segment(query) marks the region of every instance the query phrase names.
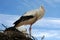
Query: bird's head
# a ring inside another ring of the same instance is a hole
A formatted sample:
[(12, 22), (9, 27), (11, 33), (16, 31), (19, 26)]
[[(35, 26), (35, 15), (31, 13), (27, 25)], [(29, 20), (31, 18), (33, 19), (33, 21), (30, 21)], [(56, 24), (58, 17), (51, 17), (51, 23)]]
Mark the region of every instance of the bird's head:
[(42, 11), (44, 14), (45, 10), (43, 5), (41, 5), (39, 9), (41, 13)]
[(38, 14), (37, 13), (37, 18), (40, 19), (44, 16), (45, 11), (44, 6), (40, 6), (40, 7), (37, 12)]

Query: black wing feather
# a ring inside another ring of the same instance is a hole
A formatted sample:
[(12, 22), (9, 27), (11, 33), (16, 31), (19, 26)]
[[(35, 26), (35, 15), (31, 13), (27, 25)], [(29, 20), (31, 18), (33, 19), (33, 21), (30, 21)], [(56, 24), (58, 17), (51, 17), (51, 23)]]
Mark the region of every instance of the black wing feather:
[(29, 15), (31, 16), (24, 16), (20, 17), (20, 20), (19, 18), (16, 22), (12, 23), (16, 25), (23, 21), (28, 20), (34, 17), (35, 16)]

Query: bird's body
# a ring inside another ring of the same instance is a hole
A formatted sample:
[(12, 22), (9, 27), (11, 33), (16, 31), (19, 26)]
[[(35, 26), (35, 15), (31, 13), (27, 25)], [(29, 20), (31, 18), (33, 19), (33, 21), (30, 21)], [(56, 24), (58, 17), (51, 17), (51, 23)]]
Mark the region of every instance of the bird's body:
[(31, 28), (32, 24), (34, 24), (37, 20), (42, 18), (44, 14), (45, 11), (43, 6), (42, 6), (38, 9), (26, 12), (23, 16), (20, 17), (20, 19), (13, 23), (15, 24), (14, 27), (19, 27), (23, 25), (30, 25), (29, 31), (30, 29), (30, 35), (31, 33)]
[[(20, 26), (29, 24), (33, 23), (33, 22), (35, 18), (32, 17), (34, 16), (29, 16), (31, 17), (28, 16), (26, 17), (25, 15), (23, 19), (21, 16), (21, 20), (19, 20), (14, 23), (15, 25), (15, 27), (19, 27)], [(26, 18), (28, 17), (30, 18)], [(27, 21), (27, 19), (28, 19), (28, 20)], [(31, 20), (32, 20), (32, 21), (31, 22)], [(19, 22), (20, 22), (20, 23), (19, 24)]]
[(32, 24), (39, 19), (41, 19), (44, 14), (44, 9), (41, 9), (41, 6), (39, 9), (33, 10), (27, 12), (22, 16), (15, 22), (14, 23), (16, 27), (18, 27), (22, 25)]

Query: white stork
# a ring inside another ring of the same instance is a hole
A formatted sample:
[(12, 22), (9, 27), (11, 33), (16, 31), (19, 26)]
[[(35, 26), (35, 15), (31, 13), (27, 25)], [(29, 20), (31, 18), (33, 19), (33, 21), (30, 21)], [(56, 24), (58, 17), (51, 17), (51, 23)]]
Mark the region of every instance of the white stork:
[(41, 7), (35, 10), (32, 10), (27, 12), (23, 15), (15, 22), (12, 24), (15, 24), (14, 27), (19, 27), (23, 25), (30, 25), (29, 32), (31, 37), (31, 28), (32, 24), (34, 24), (37, 20), (42, 18), (43, 16), (45, 11), (43, 6), (41, 6)]

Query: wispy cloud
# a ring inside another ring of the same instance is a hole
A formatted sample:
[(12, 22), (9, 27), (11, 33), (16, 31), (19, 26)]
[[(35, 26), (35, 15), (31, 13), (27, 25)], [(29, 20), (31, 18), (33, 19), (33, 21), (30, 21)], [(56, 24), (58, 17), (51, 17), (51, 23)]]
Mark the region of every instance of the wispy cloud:
[(39, 27), (43, 27), (50, 28), (60, 28), (60, 18), (44, 18), (36, 22), (33, 26), (35, 26), (35, 25)]
[(60, 4), (60, 0), (42, 0), (45, 2), (49, 5), (55, 7), (56, 7), (57, 4)]
[(0, 24), (4, 24), (8, 26), (11, 26), (13, 22), (17, 20), (20, 16), (16, 15), (10, 15), (0, 14)]
[[(54, 18), (46, 17), (48, 18), (44, 18), (38, 21), (34, 24), (32, 30), (33, 28), (32, 33), (33, 36), (41, 38), (44, 34), (45, 36), (45, 38), (53, 38), (51, 39), (56, 38), (58, 38), (56, 39), (60, 38), (60, 18)], [(42, 28), (42, 29), (41, 30), (41, 28)], [(37, 31), (37, 29), (38, 29), (38, 30)]]
[(49, 38), (58, 38), (56, 39), (60, 38), (60, 31), (52, 30), (45, 30), (43, 31), (35, 29), (35, 31), (33, 28), (32, 35), (35, 37), (40, 38), (44, 35), (46, 39)]

